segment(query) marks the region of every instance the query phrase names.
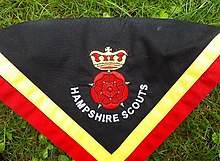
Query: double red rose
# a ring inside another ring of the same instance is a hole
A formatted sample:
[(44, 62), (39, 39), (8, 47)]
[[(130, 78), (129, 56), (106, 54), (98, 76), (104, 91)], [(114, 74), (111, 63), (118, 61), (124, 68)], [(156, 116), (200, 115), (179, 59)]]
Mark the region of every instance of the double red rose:
[(114, 109), (116, 108), (128, 98), (128, 87), (125, 83), (125, 79), (123, 75), (119, 73), (114, 71), (115, 72), (102, 72), (97, 75), (94, 80), (94, 84), (92, 88), (91, 89), (91, 94), (93, 99), (97, 104), (101, 104), (105, 109), (110, 109), (108, 110)]

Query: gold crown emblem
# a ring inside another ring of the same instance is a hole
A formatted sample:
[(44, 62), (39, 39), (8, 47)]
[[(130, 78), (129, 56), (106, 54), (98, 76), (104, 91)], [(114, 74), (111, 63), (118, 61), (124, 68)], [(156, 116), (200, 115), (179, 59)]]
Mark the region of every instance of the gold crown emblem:
[(99, 69), (102, 70), (116, 70), (120, 68), (124, 65), (127, 55), (128, 55), (126, 51), (124, 50), (120, 50), (113, 52), (112, 53), (112, 48), (108, 47), (106, 47), (105, 50), (105, 52), (96, 51), (92, 51), (90, 54), (90, 56), (94, 66)]

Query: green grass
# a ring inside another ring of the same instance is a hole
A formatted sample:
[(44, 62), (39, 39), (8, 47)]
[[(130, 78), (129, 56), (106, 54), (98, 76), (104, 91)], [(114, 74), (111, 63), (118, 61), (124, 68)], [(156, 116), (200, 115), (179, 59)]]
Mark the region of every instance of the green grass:
[[(190, 21), (198, 22), (206, 24), (220, 25), (220, 0), (171, 0), (172, 1), (160, 0), (151, 1), (143, 0), (105, 0), (101, 1), (89, 0), (47, 0), (0, 0), (0, 27), (5, 27), (22, 22), (33, 20), (38, 20), (56, 18), (69, 18), (92, 17), (137, 17), (160, 18), (166, 18)], [(220, 87), (219, 85), (189, 116), (184, 122), (160, 147), (148, 160), (151, 161), (171, 160), (184, 161), (211, 160), (215, 161), (220, 160)], [(58, 160), (62, 161), (69, 160), (62, 151), (57, 148), (35, 130), (20, 117), (15, 114), (4, 105), (0, 104), (0, 151), (4, 151), (2, 154), (6, 160), (15, 161), (38, 161), (42, 160), (49, 161)]]
[(5, 136), (5, 149), (3, 152), (3, 156), (4, 156), (6, 160), (17, 161), (31, 161), (29, 160), (38, 161), (36, 160), (32, 160), (35, 158), (39, 160), (41, 159), (44, 160), (57, 160), (58, 157), (64, 154), (62, 151), (55, 147), (42, 135), (33, 128), (25, 121), (19, 116), (17, 115), (13, 112), (7, 107), (1, 103), (0, 108), (0, 124), (0, 141)]

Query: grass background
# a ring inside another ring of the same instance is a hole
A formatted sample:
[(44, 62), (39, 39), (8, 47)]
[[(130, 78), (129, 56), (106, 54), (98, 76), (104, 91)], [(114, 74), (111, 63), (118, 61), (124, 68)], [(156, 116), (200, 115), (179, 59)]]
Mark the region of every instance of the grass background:
[[(0, 26), (2, 28), (26, 21), (56, 18), (69, 18), (92, 17), (136, 17), (159, 18), (166, 18), (198, 22), (205, 24), (217, 25), (220, 26), (220, 0), (170, 0), (172, 1), (160, 0), (149, 1), (145, 0), (101, 0), (97, 1), (93, 0), (40, 0), (0, 0)], [(216, 161), (220, 160), (220, 84), (200, 104), (189, 116), (184, 122), (160, 147), (157, 151), (152, 154), (148, 161), (174, 160), (183, 161), (211, 160)], [(0, 103), (0, 161), (4, 156), (4, 160), (17, 161), (67, 161), (72, 160), (56, 147), (34, 129), (20, 117), (18, 116), (2, 103)]]

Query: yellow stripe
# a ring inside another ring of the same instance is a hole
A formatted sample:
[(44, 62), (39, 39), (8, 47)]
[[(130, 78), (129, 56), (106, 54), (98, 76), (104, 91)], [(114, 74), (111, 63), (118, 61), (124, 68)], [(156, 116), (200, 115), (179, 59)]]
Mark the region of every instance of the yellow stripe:
[(92, 137), (82, 128), (73, 120), (60, 108), (49, 98), (38, 88), (26, 77), (11, 63), (0, 53), (0, 75), (6, 80), (23, 95), (37, 107), (48, 117), (57, 125), (71, 137), (77, 142), (86, 150), (98, 160), (101, 160), (106, 158), (110, 156), (110, 153), (106, 150)]
[(27, 78), (11, 63), (0, 53), (0, 73), (2, 77), (6, 80), (15, 88), (37, 107), (48, 117), (71, 137), (76, 141), (94, 157), (98, 160), (103, 161), (121, 161), (126, 159), (144, 139), (167, 114), (180, 99), (190, 88), (209, 67), (217, 58), (220, 54), (220, 33), (212, 41), (203, 51), (200, 55), (191, 65), (179, 79), (166, 94), (158, 103), (152, 110), (142, 121), (128, 137), (122, 144), (112, 155), (106, 150), (92, 137), (73, 120), (60, 108)]
[(199, 78), (210, 66), (218, 57), (220, 54), (220, 34), (218, 34), (209, 44), (196, 59), (184, 73), (171, 88), (158, 103), (153, 109), (141, 122), (128, 137), (117, 150), (118, 151), (115, 151), (111, 157), (111, 160), (115, 160), (116, 161), (118, 157), (122, 160), (125, 160), (143, 140), (167, 114), (173, 107), (181, 98), (192, 86)]

